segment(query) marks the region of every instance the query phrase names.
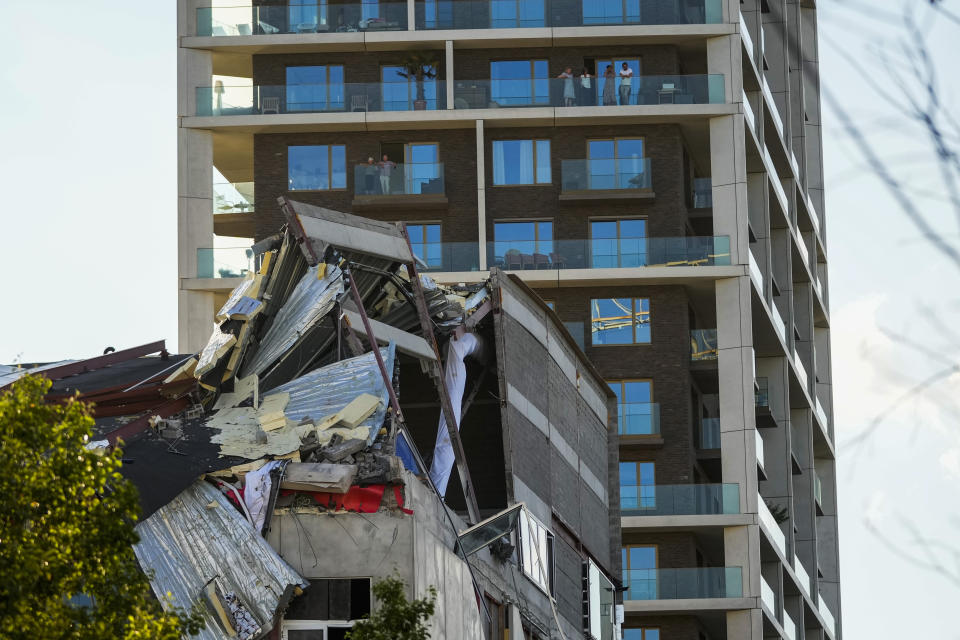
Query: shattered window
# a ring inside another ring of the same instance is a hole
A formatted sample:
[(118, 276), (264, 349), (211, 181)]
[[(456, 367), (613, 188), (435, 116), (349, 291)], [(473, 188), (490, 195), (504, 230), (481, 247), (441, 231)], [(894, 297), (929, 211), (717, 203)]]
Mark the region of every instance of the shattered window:
[(369, 578), (357, 579), (309, 579), (310, 586), (300, 595), (293, 599), (285, 615), (285, 620), (332, 620), (347, 621), (359, 619), (371, 612), (371, 582)]
[(465, 554), (470, 555), (513, 531), (516, 527), (518, 516), (523, 506), (518, 504), (477, 524), (460, 534), (459, 541)]
[(519, 541), (521, 568), (524, 574), (545, 592), (553, 594), (553, 564), (554, 537), (551, 532), (524, 509), (520, 518), (520, 532)]
[(593, 345), (646, 344), (651, 342), (650, 323), (650, 306), (648, 297), (634, 299), (592, 299), (591, 304), (591, 332)]
[(288, 147), (288, 176), (289, 190), (319, 190), (346, 189), (346, 172), (345, 145), (293, 145)]
[(614, 640), (614, 601), (615, 590), (612, 582), (591, 559), (587, 561), (587, 589), (586, 600), (588, 604), (588, 629), (590, 636), (596, 640)]

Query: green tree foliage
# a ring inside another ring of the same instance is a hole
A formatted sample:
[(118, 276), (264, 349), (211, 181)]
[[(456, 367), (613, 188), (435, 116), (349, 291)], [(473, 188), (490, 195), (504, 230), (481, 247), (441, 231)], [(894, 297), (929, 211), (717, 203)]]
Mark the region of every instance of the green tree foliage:
[(405, 583), (397, 577), (390, 577), (377, 582), (372, 589), (374, 595), (380, 606), (377, 610), (366, 618), (357, 622), (347, 636), (348, 640), (425, 640), (430, 637), (426, 624), (435, 611), (436, 589), (430, 586), (429, 597), (407, 601), (405, 594)]
[(0, 395), (0, 622), (0, 638), (42, 638), (154, 640), (176, 640), (184, 633), (195, 633), (201, 625), (198, 614), (176, 615), (165, 613), (153, 597), (147, 579), (139, 569), (131, 545), (138, 540), (133, 528), (139, 512), (136, 488), (120, 475), (121, 455), (119, 449), (102, 456), (85, 449), (94, 423), (87, 406), (80, 402), (46, 403), (43, 398), (52, 383), (42, 377), (25, 376)]

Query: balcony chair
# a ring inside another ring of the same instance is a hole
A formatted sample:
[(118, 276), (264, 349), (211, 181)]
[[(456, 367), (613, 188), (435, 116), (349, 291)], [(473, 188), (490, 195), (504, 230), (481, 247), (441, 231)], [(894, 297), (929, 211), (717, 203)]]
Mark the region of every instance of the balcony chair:
[(528, 266), (535, 268), (534, 256), (530, 254), (521, 254), (520, 257), (521, 259), (522, 269), (526, 269)]
[(549, 269), (551, 266), (550, 259), (546, 254), (533, 253), (534, 264), (534, 268), (539, 269), (544, 268)]
[(549, 255), (552, 262), (552, 267), (558, 269), (565, 268), (566, 264), (566, 260), (564, 256), (558, 253), (552, 252)]
[(261, 102), (261, 113), (265, 114), (269, 113), (280, 114), (280, 97), (264, 97)]
[(247, 24), (237, 24), (236, 27), (239, 35), (244, 36), (252, 34), (251, 25)]
[(368, 112), (368, 95), (353, 95), (351, 98), (351, 112)]
[(521, 254), (514, 252), (508, 252), (503, 256), (504, 269), (509, 270), (518, 270), (523, 268), (523, 262), (521, 258)]

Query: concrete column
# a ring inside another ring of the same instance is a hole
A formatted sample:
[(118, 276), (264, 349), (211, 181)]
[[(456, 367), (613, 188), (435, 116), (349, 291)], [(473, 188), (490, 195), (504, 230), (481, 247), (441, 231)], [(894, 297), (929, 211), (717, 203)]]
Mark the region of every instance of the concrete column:
[(454, 52), (452, 39), (445, 42), (445, 70), (446, 82), (445, 80), (447, 109), (454, 109)]
[(724, 541), (725, 567), (742, 567), (743, 596), (756, 598), (757, 608), (726, 612), (727, 637), (739, 640), (763, 640), (763, 625), (762, 612), (759, 608), (760, 588), (760, 551), (759, 526), (754, 525), (724, 528)]
[(739, 34), (733, 34), (725, 36), (707, 39), (707, 60), (708, 74), (722, 74), (724, 78), (725, 97), (727, 102), (738, 103), (742, 101), (743, 87), (741, 68), (742, 49)]
[(730, 237), (731, 264), (747, 264), (749, 247), (748, 222), (748, 195), (745, 153), (745, 125), (742, 113), (710, 119), (710, 143), (714, 230), (714, 235)]
[(477, 183), (478, 224), (479, 268), (482, 272), (487, 270), (486, 233), (485, 194), (485, 151), (484, 120), (476, 120), (476, 149)]
[[(211, 131), (189, 129), (178, 126), (177, 135), (178, 153), (178, 332), (178, 350), (182, 353), (195, 352), (203, 347), (212, 330), (214, 293), (186, 289), (187, 281), (198, 277), (197, 249), (213, 246), (213, 192), (212, 182), (213, 150)], [(178, 48), (178, 125), (182, 118), (196, 114), (196, 87), (210, 86), (212, 79), (212, 57), (211, 52)], [(195, 9), (192, 3), (182, 2), (179, 6), (178, 28), (188, 30), (192, 28)]]

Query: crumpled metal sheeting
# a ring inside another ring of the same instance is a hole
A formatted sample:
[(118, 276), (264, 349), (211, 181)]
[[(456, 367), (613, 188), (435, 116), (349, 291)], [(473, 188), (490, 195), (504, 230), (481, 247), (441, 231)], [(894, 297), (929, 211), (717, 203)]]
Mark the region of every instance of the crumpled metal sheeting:
[[(384, 420), (390, 400), (388, 391), (372, 351), (363, 355), (336, 362), (308, 373), (274, 389), (271, 393), (288, 392), (291, 398), (283, 411), (287, 418), (297, 422), (308, 416), (316, 422), (341, 410), (362, 393), (369, 393), (382, 401), (379, 407), (364, 423), (372, 426), (368, 439), (371, 444)], [(396, 348), (394, 342), (380, 349), (386, 369), (392, 377), (394, 369)]]
[[(295, 586), (307, 587), (306, 583), (252, 527), (219, 490), (200, 479), (136, 527), (140, 540), (133, 548), (140, 564), (150, 575), (153, 591), (163, 600), (166, 593), (172, 594), (171, 603), (163, 602), (165, 607), (173, 606), (188, 609), (199, 599), (203, 599), (204, 586), (214, 577), (223, 589), (235, 593), (264, 630), (270, 630), (278, 608), (288, 602)], [(195, 638), (202, 640), (226, 640), (230, 638), (209, 606), (202, 608), (205, 626)]]
[(242, 297), (247, 296), (254, 283), (255, 274), (248, 272), (244, 280), (233, 290), (225, 303), (217, 313), (215, 317), (222, 317), (227, 315), (229, 311)]
[(286, 351), (291, 348), (305, 331), (330, 312), (336, 299), (343, 291), (342, 273), (339, 268), (327, 265), (327, 272), (322, 279), (317, 279), (318, 265), (309, 268), (276, 315), (272, 325), (260, 342), (260, 346), (252, 360), (244, 365), (241, 376), (246, 376), (252, 373), (261, 374)]
[(202, 350), (199, 356), (197, 365), (195, 369), (195, 375), (198, 377), (215, 366), (219, 358), (224, 355), (220, 352), (223, 348), (231, 342), (236, 340), (235, 335), (221, 331), (219, 325), (214, 324), (213, 330), (208, 342)]

